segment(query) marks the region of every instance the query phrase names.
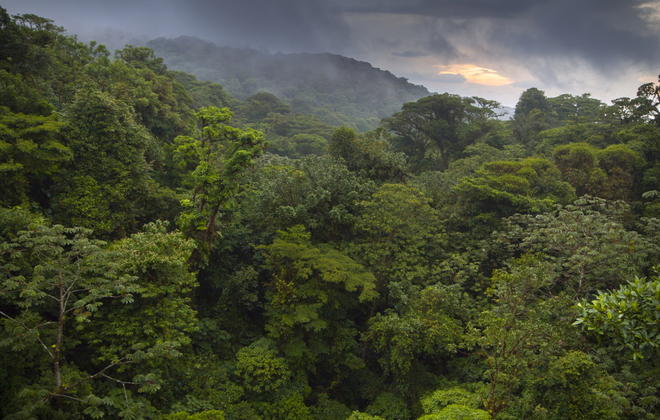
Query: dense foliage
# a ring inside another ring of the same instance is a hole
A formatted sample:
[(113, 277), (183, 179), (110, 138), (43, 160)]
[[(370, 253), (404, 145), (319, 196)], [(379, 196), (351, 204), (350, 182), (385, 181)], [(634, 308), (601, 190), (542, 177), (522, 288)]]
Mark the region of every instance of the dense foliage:
[[(0, 417), (8, 419), (352, 419), (654, 419), (660, 416), (659, 382), (660, 220), (660, 83), (642, 85), (634, 98), (618, 98), (609, 106), (587, 95), (548, 97), (537, 88), (524, 91), (511, 121), (497, 120), (495, 102), (446, 94), (428, 96), (393, 110), (374, 131), (359, 133), (348, 127), (335, 127), (316, 117), (326, 110), (294, 102), (303, 91), (323, 98), (334, 85), (326, 80), (303, 80), (292, 97), (247, 91), (236, 100), (222, 86), (171, 70), (149, 48), (128, 46), (112, 55), (101, 45), (80, 43), (50, 21), (34, 15), (10, 16), (0, 7), (0, 393)], [(369, 110), (372, 117), (411, 98), (383, 93), (384, 85), (352, 81), (361, 87), (335, 103)], [(235, 51), (226, 64), (247, 80), (254, 76)], [(284, 58), (250, 53), (256, 61), (279, 63)], [(317, 57), (319, 66), (331, 66), (336, 57)]]

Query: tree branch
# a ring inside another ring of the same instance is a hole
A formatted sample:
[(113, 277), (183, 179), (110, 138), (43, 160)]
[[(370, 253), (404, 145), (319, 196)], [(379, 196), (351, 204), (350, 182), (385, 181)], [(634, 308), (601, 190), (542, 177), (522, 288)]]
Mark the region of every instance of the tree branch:
[(66, 398), (79, 402), (84, 403), (85, 401), (79, 398), (74, 397), (69, 395), (56, 393), (51, 392), (48, 396), (49, 398), (51, 397)]
[(53, 354), (39, 336), (38, 329), (53, 322), (46, 322), (39, 325), (34, 328), (30, 328), (26, 325), (2, 311), (0, 311), (0, 315), (14, 322), (28, 331), (35, 330), (37, 331), (37, 339), (43, 348), (52, 359), (55, 358)]

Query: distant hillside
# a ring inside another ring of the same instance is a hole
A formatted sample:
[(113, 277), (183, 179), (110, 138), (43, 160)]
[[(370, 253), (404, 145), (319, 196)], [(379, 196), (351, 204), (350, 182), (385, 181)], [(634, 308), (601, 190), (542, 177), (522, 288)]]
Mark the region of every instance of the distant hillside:
[(148, 46), (164, 59), (168, 67), (194, 74), (201, 79), (220, 83), (234, 96), (243, 99), (260, 91), (273, 93), (290, 104), (293, 111), (315, 115), (331, 125), (350, 125), (361, 130), (371, 129), (377, 126), (381, 119), (399, 111), (403, 103), (416, 100), (430, 94), (425, 87), (409, 83), (406, 79), (397, 77), (391, 73), (374, 67), (368, 63), (334, 54), (273, 54), (255, 50), (223, 47), (192, 37), (181, 37), (173, 39), (160, 38), (149, 42)]

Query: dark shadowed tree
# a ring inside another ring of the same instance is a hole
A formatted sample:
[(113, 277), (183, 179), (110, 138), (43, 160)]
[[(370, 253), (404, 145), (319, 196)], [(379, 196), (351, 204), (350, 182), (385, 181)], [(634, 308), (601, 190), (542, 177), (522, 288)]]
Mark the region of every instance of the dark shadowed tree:
[(497, 103), (476, 98), (463, 98), (459, 96), (445, 93), (428, 96), (417, 101), (404, 104), (402, 110), (384, 121), (386, 127), (394, 133), (393, 143), (396, 149), (403, 152), (410, 157), (414, 170), (431, 169), (445, 170), (451, 160), (459, 156), (463, 149), (491, 131), (493, 127), (487, 122), (495, 116), (494, 109)]

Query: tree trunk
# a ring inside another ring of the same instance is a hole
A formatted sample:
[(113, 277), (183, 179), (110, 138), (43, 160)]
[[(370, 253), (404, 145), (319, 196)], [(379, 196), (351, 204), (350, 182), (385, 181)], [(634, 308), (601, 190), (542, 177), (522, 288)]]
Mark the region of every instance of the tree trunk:
[(61, 368), (62, 356), (62, 349), (64, 332), (64, 328), (66, 312), (65, 301), (66, 297), (64, 284), (60, 282), (59, 301), (59, 313), (57, 331), (56, 342), (53, 354), (53, 367), (56, 387), (58, 392), (61, 390), (62, 384)]

